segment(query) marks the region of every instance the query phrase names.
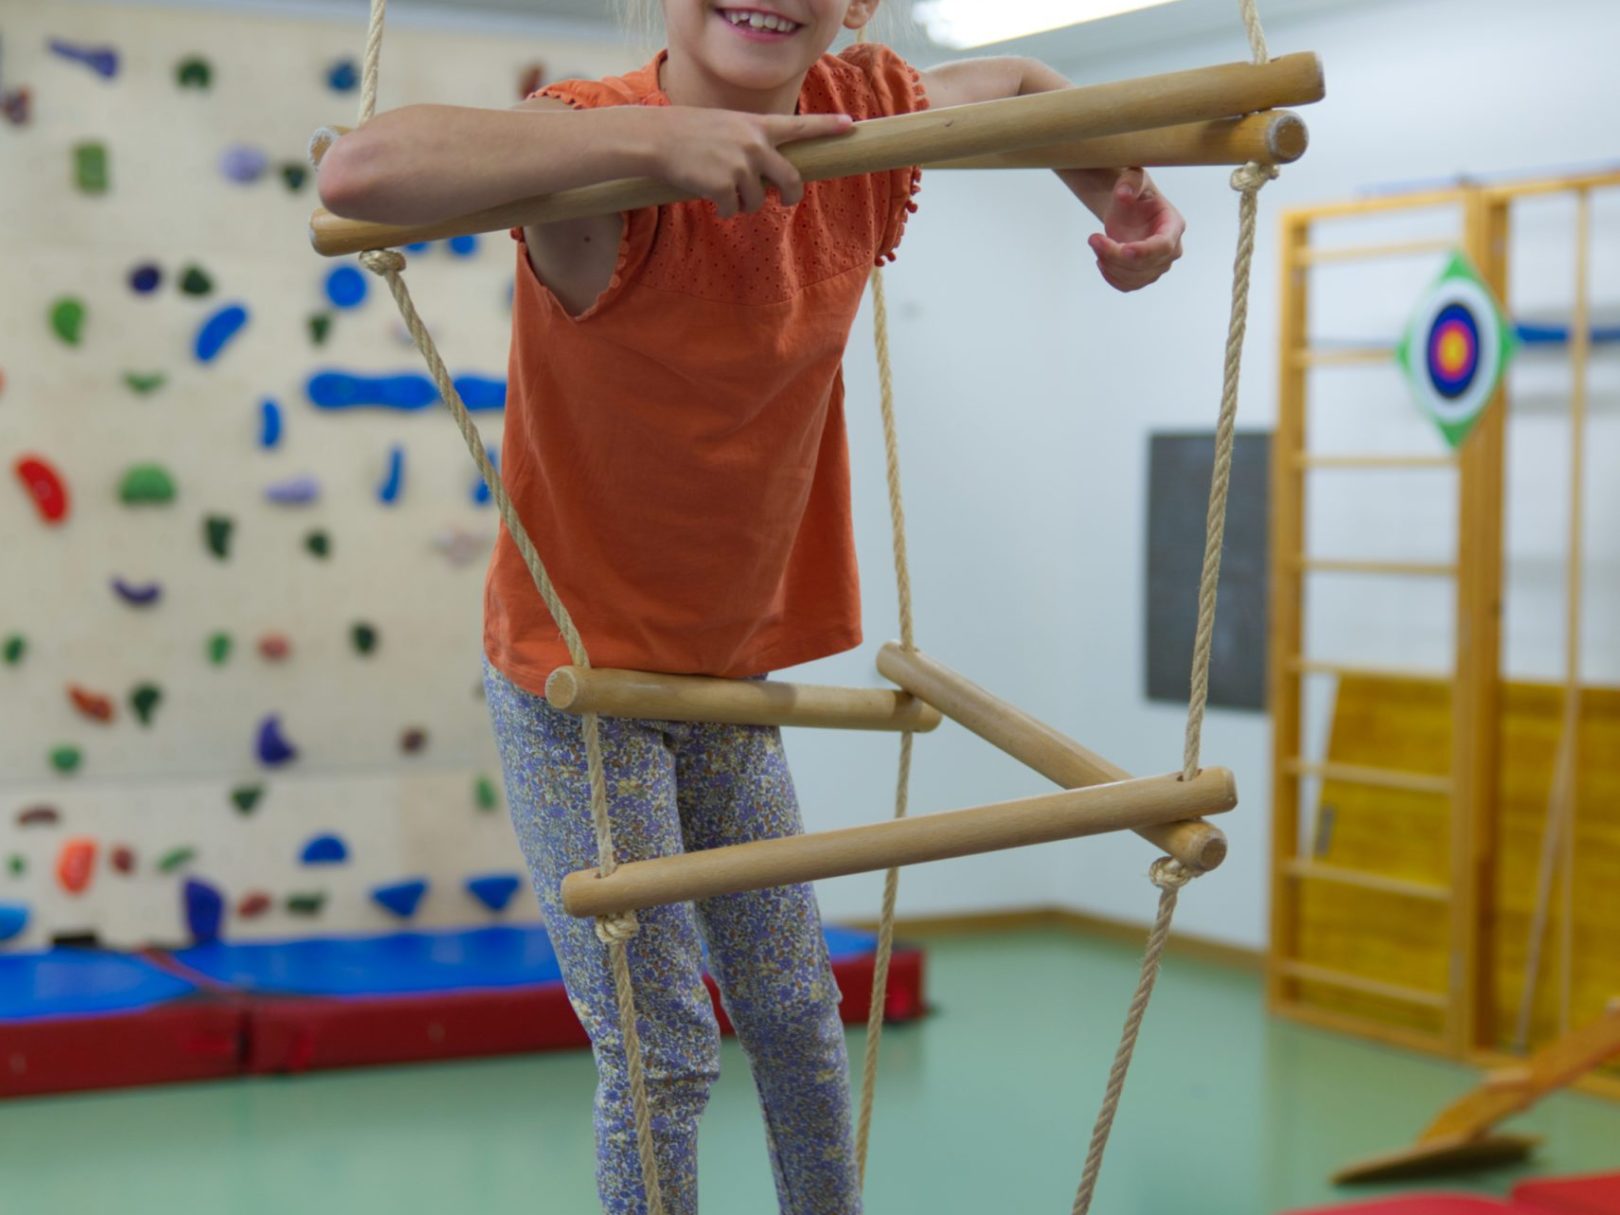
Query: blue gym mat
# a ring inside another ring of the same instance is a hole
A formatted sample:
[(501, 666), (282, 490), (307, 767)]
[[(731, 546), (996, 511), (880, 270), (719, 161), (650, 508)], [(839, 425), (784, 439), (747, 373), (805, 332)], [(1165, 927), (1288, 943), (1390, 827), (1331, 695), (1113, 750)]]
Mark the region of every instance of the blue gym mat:
[(194, 995), (199, 990), (194, 984), (170, 974), (140, 957), (92, 950), (56, 949), (43, 952), (0, 954), (0, 1023), (133, 1011)]

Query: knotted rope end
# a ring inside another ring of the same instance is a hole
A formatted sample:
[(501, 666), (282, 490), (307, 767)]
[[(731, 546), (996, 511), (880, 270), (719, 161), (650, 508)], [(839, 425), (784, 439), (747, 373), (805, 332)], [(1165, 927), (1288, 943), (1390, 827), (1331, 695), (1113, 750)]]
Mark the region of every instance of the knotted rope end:
[(406, 258), (399, 251), (391, 249), (367, 250), (359, 255), (360, 264), (372, 272), (383, 277), (402, 272), (406, 265)]
[(595, 932), (600, 942), (609, 945), (626, 943), (639, 934), (639, 922), (636, 914), (631, 911), (597, 917), (595, 924)]

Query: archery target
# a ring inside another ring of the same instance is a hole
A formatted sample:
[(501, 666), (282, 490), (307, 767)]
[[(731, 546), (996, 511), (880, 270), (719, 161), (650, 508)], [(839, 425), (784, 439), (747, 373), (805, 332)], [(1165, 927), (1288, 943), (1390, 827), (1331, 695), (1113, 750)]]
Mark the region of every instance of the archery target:
[(1510, 356), (1513, 339), (1494, 296), (1462, 255), (1456, 254), (1442, 275), (1429, 287), (1416, 310), (1398, 354), (1418, 404), (1433, 417), (1453, 446), (1461, 441), (1492, 397)]

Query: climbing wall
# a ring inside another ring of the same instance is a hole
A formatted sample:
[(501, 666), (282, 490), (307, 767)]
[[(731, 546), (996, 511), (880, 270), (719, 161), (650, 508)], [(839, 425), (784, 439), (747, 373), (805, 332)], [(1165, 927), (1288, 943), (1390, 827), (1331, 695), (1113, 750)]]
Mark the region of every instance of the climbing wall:
[[(441, 410), (381, 284), (348, 262), (325, 264), (308, 250), (305, 221), (317, 201), (303, 151), (315, 126), (354, 120), (360, 26), (185, 10), (0, 0), (0, 359), (0, 949), (78, 937), (124, 946), (212, 935), (281, 936), (530, 915), (479, 688), (482, 571), (496, 528), (460, 439)], [(539, 77), (623, 70), (627, 54), (616, 47), (399, 26), (391, 30), (381, 108), (417, 101), (508, 106)], [(413, 249), (411, 279), (492, 446), (499, 442), (515, 247), (500, 235)]]

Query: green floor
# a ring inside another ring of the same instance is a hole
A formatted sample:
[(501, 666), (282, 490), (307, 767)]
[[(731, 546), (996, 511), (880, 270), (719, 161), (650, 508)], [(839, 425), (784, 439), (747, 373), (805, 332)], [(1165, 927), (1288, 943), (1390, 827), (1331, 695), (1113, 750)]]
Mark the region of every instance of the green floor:
[[(0, 1211), (7, 1215), (193, 1215), (327, 1215), (593, 1212), (589, 1057), (569, 1054), (25, 1101), (0, 1105)], [(930, 1212), (1017, 1215), (1068, 1212), (1084, 1143), (1132, 982), (1137, 958), (1127, 950), (1058, 933), (1029, 933), (932, 941), (929, 984), (938, 1015), (887, 1035), (867, 1204), (874, 1215)], [(1335, 1197), (1322, 1178), (1337, 1163), (1401, 1143), (1471, 1078), (1466, 1070), (1265, 1018), (1255, 977), (1172, 958), (1150, 1017), (1095, 1207), (1101, 1215), (1263, 1215)], [(764, 1215), (774, 1209), (761, 1127), (743, 1059), (728, 1043), (723, 1080), (704, 1126), (704, 1215)], [(1536, 1171), (1620, 1170), (1620, 1105), (1568, 1095), (1544, 1104), (1524, 1125), (1549, 1137)], [(1473, 1188), (1502, 1192), (1519, 1173), (1500, 1172), (1473, 1179)]]

